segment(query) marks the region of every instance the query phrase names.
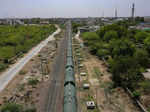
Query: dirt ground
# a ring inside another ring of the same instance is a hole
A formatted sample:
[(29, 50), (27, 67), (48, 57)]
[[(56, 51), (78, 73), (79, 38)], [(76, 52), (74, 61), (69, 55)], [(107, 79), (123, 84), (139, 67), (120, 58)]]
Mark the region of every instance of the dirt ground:
[[(110, 75), (112, 75), (108, 73), (106, 68), (102, 61), (98, 60), (96, 57), (92, 56), (90, 56), (90, 58), (84, 62), (84, 64), (86, 67), (88, 71), (89, 79), (88, 79), (91, 85), (91, 87), (96, 95), (96, 99), (97, 105), (99, 109), (100, 110), (104, 112), (138, 112), (138, 111), (135, 106), (134, 106), (132, 101), (128, 95), (126, 94), (122, 88), (119, 88), (111, 89), (112, 80), (111, 82)], [(93, 74), (92, 76), (95, 67), (99, 68), (99, 70), (103, 75), (98, 76), (95, 78), (93, 78)], [(91, 80), (99, 80), (99, 86), (101, 87), (96, 87), (98, 86), (97, 81), (93, 83)]]
[(0, 105), (3, 105), (4, 103), (11, 102), (15, 103), (22, 104), (25, 106), (29, 106), (29, 107), (33, 106), (33, 107), (37, 108), (37, 112), (43, 112), (39, 110), (41, 110), (44, 108), (45, 102), (46, 97), (48, 89), (49, 82), (47, 81), (51, 78), (49, 74), (50, 74), (51, 70), (51, 66), (53, 62), (53, 60), (57, 52), (57, 44), (59, 44), (59, 41), (64, 34), (64, 31), (60, 33), (62, 34), (56, 35), (56, 40), (54, 41), (50, 41), (47, 46), (42, 49), (38, 55), (32, 58), (16, 76), (7, 86), (0, 94)]
[[(80, 70), (76, 70), (78, 75), (76, 75), (77, 80), (76, 80), (78, 89), (77, 96), (78, 96), (79, 110), (81, 110), (81, 112), (140, 112), (137, 108), (133, 103), (133, 102), (128, 95), (129, 94), (126, 94), (122, 88), (113, 88), (113, 83), (111, 79), (111, 74), (107, 72), (107, 68), (104, 63), (104, 62), (100, 60), (95, 56), (90, 55), (87, 49), (89, 48), (80, 48), (80, 52), (82, 56), (83, 60), (84, 59), (80, 64), (82, 63), (84, 67), (80, 68), (77, 67), (75, 68)], [(86, 108), (86, 101), (92, 101), (90, 100), (94, 101), (97, 106), (97, 108), (93, 110), (90, 110)], [(90, 89), (88, 90), (84, 90), (82, 86), (85, 83), (89, 83), (90, 85)], [(85, 75), (84, 77), (79, 75), (83, 71), (87, 73), (86, 77)], [(76, 45), (79, 42), (74, 41)], [(78, 58), (79, 57), (75, 57), (76, 62)]]

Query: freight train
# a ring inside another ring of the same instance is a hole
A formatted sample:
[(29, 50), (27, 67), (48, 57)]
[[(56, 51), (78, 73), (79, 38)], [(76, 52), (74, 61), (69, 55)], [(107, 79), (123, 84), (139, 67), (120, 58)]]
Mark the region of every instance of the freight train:
[(77, 112), (77, 106), (76, 91), (75, 79), (74, 66), (72, 46), (71, 28), (71, 22), (68, 22), (67, 29), (67, 34), (68, 40), (67, 44), (69, 45), (67, 45), (66, 60), (65, 76), (64, 85), (64, 101), (63, 112)]

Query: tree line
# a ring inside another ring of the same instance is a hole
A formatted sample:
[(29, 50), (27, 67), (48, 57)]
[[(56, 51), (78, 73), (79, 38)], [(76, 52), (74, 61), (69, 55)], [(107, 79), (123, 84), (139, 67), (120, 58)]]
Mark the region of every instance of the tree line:
[(10, 64), (9, 60), (19, 54), (22, 53), (22, 54), (27, 52), (28, 51), (33, 47), (39, 43), (41, 41), (48, 37), (48, 35), (49, 35), (56, 30), (55, 26), (53, 25), (44, 25), (26, 26), (21, 25), (15, 26), (2, 26), (4, 25), (0, 26), (0, 71), (1, 71), (8, 66), (9, 62)]

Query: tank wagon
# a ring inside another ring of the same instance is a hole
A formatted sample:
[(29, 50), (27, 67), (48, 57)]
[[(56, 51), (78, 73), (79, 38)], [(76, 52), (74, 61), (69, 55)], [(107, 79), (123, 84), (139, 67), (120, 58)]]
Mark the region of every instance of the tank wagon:
[(68, 40), (67, 45), (68, 43), (67, 47), (66, 62), (65, 79), (64, 84), (64, 105), (63, 112), (77, 112), (77, 104), (76, 93), (75, 78), (74, 73), (75, 75), (74, 70), (73, 54), (72, 49), (72, 44), (71, 29), (71, 24), (69, 21), (67, 28), (67, 32)]
[(76, 103), (77, 102), (76, 99), (76, 93), (75, 86), (70, 83), (69, 83), (65, 86), (64, 91), (64, 112), (77, 112), (77, 108)]

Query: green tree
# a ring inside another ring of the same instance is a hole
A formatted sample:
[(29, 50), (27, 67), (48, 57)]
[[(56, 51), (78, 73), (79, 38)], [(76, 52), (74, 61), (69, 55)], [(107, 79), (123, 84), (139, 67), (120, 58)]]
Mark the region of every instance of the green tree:
[(94, 32), (86, 32), (82, 34), (83, 39), (84, 39), (86, 44), (90, 45), (93, 44), (93, 43), (98, 41), (99, 39), (98, 35)]
[(116, 31), (110, 31), (106, 32), (104, 36), (104, 40), (107, 42), (109, 42), (109, 40), (118, 38), (118, 35)]
[(149, 62), (149, 56), (147, 51), (143, 49), (136, 49), (135, 54), (134, 52), (134, 57), (138, 64), (142, 67), (148, 67), (150, 63)]
[(97, 53), (98, 56), (102, 58), (105, 57), (109, 55), (109, 51), (106, 49), (99, 49)]
[(72, 24), (73, 32), (76, 33), (78, 32), (78, 27), (84, 26), (84, 24), (73, 22)]
[(134, 92), (132, 94), (134, 98), (139, 99), (141, 95), (140, 92), (136, 91), (132, 91)]
[(143, 42), (148, 35), (146, 32), (142, 31), (137, 33), (136, 32), (135, 38), (137, 42), (143, 43)]
[(112, 52), (112, 57), (121, 56), (119, 55), (126, 56), (132, 56), (135, 50), (135, 45), (128, 39), (125, 38), (121, 39), (116, 39), (118, 40), (115, 39), (111, 41), (110, 42), (110, 52)]
[(10, 46), (8, 46), (0, 48), (0, 58), (3, 59), (8, 59), (12, 58), (15, 54), (14, 53), (14, 48)]
[(150, 36), (149, 34), (147, 38), (145, 38), (144, 43), (144, 44), (146, 48), (149, 52), (150, 54)]
[(116, 31), (119, 38), (120, 36), (120, 38), (127, 35), (128, 31), (126, 27), (124, 26), (123, 26), (116, 24), (111, 24), (113, 25), (109, 25), (101, 27), (97, 32), (97, 33), (101, 39), (102, 38), (103, 38), (106, 32), (111, 31)]
[(110, 70), (112, 73), (112, 78), (116, 85), (121, 86), (127, 87), (126, 86), (131, 88), (136, 87), (137, 83), (136, 85), (137, 81), (139, 81), (140, 80), (142, 76), (139, 70), (139, 67), (135, 59), (131, 58), (133, 57), (125, 56), (127, 57), (119, 57), (112, 59), (111, 58), (108, 62), (110, 66)]
[(149, 94), (150, 90), (150, 81), (148, 80), (146, 80), (141, 82), (140, 81), (139, 86), (143, 87), (142, 88), (142, 91), (147, 94)]

